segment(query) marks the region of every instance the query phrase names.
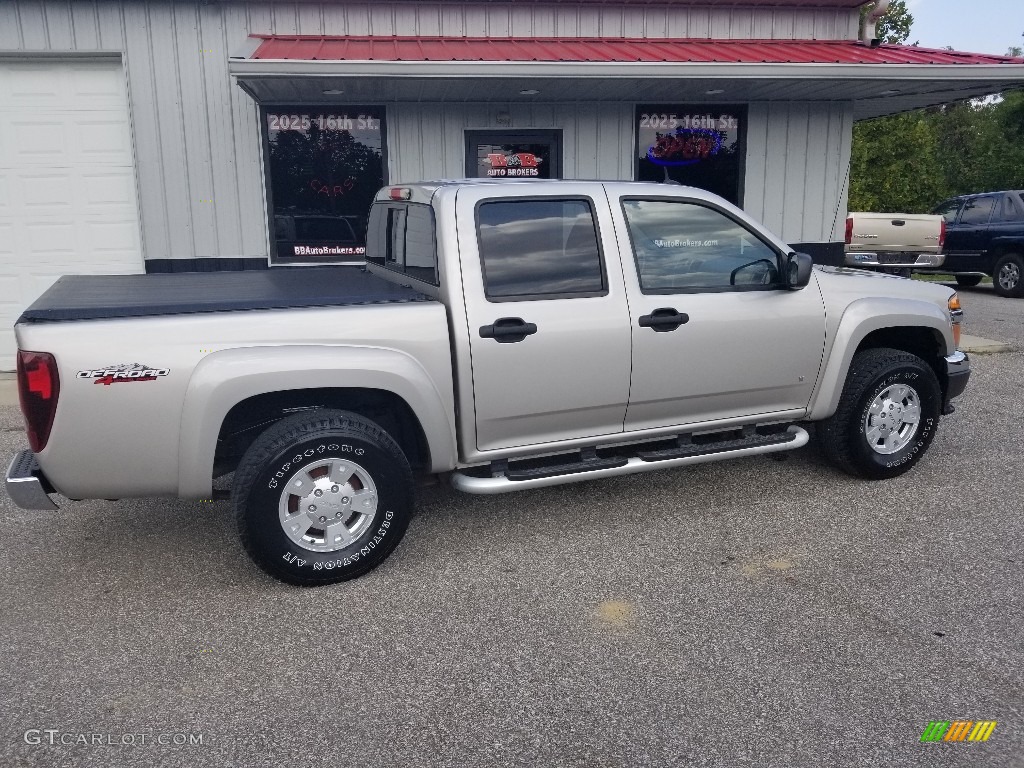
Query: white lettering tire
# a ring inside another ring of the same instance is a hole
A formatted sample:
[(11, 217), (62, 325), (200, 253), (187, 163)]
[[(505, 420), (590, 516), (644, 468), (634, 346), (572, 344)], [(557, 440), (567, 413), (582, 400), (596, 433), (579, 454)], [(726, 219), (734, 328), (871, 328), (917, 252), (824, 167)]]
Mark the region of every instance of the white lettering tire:
[(408, 461), (399, 446), (385, 431), (371, 421), (350, 412), (326, 409), (296, 414), (274, 424), (249, 447), (236, 470), (232, 497), (241, 541), (248, 554), (262, 570), (281, 581), (302, 586), (314, 586), (347, 580), (363, 575), (386, 559), (403, 537), (413, 510), (413, 481)]
[(860, 350), (853, 358), (836, 413), (817, 425), (816, 432), (825, 456), (836, 466), (851, 475), (871, 479), (892, 478), (907, 472), (922, 458), (933, 440), (938, 425), (942, 404), (941, 388), (934, 372), (923, 359), (910, 353), (890, 348)]

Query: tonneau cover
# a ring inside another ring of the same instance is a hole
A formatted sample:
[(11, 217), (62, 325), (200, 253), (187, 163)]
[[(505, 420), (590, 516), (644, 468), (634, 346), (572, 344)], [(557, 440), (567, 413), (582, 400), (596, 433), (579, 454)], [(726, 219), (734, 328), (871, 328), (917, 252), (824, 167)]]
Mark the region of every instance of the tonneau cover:
[(429, 297), (410, 288), (397, 285), (356, 267), (291, 267), (249, 271), (99, 276), (63, 276), (21, 315), (19, 322), (62, 321), (227, 311), (430, 301)]

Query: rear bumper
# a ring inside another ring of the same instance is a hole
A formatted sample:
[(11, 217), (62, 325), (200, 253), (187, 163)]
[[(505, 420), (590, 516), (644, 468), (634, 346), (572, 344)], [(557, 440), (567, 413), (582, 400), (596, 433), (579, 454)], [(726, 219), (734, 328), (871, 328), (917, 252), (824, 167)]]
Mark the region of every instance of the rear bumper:
[(963, 393), (967, 385), (971, 372), (969, 358), (967, 354), (958, 350), (953, 354), (945, 357), (947, 372), (947, 384), (943, 413), (951, 412), (951, 400)]
[(945, 261), (945, 255), (939, 254), (889, 253), (861, 252), (845, 253), (845, 265), (853, 267), (891, 268), (933, 268), (941, 267)]
[(40, 470), (34, 454), (29, 450), (24, 450), (15, 455), (8, 468), (5, 482), (7, 494), (17, 506), (24, 509), (53, 511), (59, 508), (51, 499), (48, 494), (52, 489)]

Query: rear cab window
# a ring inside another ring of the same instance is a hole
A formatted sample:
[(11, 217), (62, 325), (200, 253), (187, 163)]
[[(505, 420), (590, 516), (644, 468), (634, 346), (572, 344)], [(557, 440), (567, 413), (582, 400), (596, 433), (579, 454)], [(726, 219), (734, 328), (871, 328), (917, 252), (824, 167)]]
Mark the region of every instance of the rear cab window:
[(517, 198), (481, 201), (476, 208), (476, 226), (486, 300), (492, 302), (595, 297), (608, 294), (608, 290), (593, 203), (585, 198)]
[(942, 215), (947, 224), (954, 224), (963, 201), (959, 199), (954, 199), (942, 203), (932, 210), (932, 215)]
[(366, 258), (367, 262), (405, 275), (433, 286), (439, 286), (434, 212), (431, 206), (418, 203), (377, 202), (372, 206), (368, 223)]

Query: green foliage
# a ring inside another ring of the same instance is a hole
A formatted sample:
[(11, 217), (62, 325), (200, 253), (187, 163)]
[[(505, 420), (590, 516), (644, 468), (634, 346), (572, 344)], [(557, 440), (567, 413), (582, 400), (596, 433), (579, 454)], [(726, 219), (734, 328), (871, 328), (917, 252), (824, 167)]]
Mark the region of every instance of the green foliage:
[[(885, 15), (879, 21), (876, 28), (876, 37), (884, 43), (897, 44), (904, 44), (909, 39), (913, 18), (907, 7), (905, 0), (893, 0)], [(870, 5), (861, 10), (862, 18), (874, 7)]]
[(1002, 99), (959, 103), (864, 121), (855, 125), (851, 160), (850, 183), (850, 210), (918, 213), (927, 211), (946, 198), (965, 193), (1024, 188), (1024, 92), (1014, 91), (1003, 94)]
[[(858, 211), (924, 213), (946, 198), (961, 194), (1008, 189), (1024, 189), (1024, 91), (1011, 91), (993, 99), (964, 102), (859, 122), (854, 127), (850, 174), (849, 209)], [(876, 37), (888, 43), (905, 43), (909, 36), (913, 19), (904, 0), (893, 0), (887, 13), (878, 23)], [(1021, 48), (1012, 46), (1006, 55), (1021, 56)], [(871, 8), (873, 4), (861, 9), (862, 19)]]

